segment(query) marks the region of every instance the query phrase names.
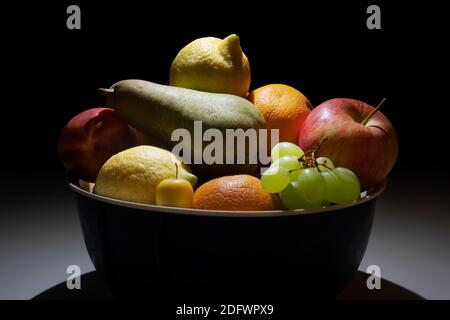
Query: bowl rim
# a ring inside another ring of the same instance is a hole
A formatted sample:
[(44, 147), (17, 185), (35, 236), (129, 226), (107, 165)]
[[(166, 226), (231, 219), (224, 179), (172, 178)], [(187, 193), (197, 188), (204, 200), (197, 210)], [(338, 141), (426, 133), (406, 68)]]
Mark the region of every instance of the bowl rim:
[(92, 193), (85, 190), (68, 180), (67, 183), (70, 189), (82, 196), (105, 203), (139, 210), (152, 212), (177, 214), (186, 215), (217, 217), (243, 217), (273, 217), (292, 216), (316, 214), (342, 210), (351, 207), (357, 206), (377, 198), (386, 188), (387, 183), (387, 179), (384, 180), (368, 190), (364, 196), (357, 200), (349, 204), (341, 205), (334, 205), (313, 209), (278, 210), (256, 211), (237, 211), (215, 210), (184, 208), (162, 206), (138, 203), (110, 198)]

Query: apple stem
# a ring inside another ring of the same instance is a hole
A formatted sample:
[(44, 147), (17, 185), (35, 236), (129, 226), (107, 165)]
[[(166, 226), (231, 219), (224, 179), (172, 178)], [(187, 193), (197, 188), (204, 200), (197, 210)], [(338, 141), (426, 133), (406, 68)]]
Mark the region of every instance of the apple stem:
[(174, 178), (178, 179), (178, 165), (179, 164), (175, 163), (176, 171), (176, 177)]
[(108, 96), (110, 94), (114, 93), (114, 89), (112, 88), (107, 88), (109, 89), (103, 88), (99, 88), (98, 91), (104, 96)]
[(379, 110), (386, 100), (386, 98), (383, 98), (382, 100), (374, 110), (372, 110), (372, 112), (361, 122), (362, 123), (360, 124), (365, 126), (372, 116)]

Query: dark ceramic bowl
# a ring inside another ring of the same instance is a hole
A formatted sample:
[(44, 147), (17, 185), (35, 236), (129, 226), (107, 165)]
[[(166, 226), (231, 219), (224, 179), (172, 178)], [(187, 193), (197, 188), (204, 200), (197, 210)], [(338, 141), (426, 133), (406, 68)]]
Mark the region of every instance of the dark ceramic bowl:
[(333, 206), (315, 210), (287, 210), (252, 212), (195, 210), (138, 204), (116, 200), (89, 193), (73, 183), (68, 184), (76, 194), (79, 214), (86, 246), (95, 267), (115, 294), (165, 288), (294, 288), (297, 294), (307, 296), (332, 297), (342, 290), (355, 273), (362, 259), (368, 242), (374, 215), (376, 199), (384, 190), (386, 181), (369, 190), (360, 200), (348, 205)]

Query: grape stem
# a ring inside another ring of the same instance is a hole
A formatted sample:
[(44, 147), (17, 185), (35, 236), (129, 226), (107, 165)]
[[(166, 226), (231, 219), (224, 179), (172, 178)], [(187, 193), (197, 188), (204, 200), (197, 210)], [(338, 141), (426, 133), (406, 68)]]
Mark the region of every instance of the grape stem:
[(318, 152), (322, 144), (327, 140), (328, 140), (328, 137), (326, 136), (324, 136), (318, 144), (313, 147), (312, 152), (312, 157), (315, 158), (316, 151), (317, 152)]
[[(334, 170), (332, 168), (324, 164), (317, 164), (317, 163), (316, 161), (317, 168), (320, 173), (321, 171), (319, 167), (320, 166), (322, 166), (330, 170)], [(305, 168), (297, 168), (299, 169), (290, 170), (289, 173), (290, 173), (300, 170)]]
[(315, 153), (318, 152), (321, 146), (328, 138), (327, 136), (324, 136), (319, 143), (314, 146), (314, 147), (303, 154), (299, 159), (299, 161), (303, 161), (303, 158), (308, 158), (308, 157), (311, 153), (311, 157), (314, 158), (315, 158)]
[(370, 119), (382, 106), (386, 100), (386, 98), (383, 98), (382, 100), (375, 109), (370, 112), (368, 116), (361, 122), (362, 123), (360, 124), (365, 126)]
[[(314, 146), (314, 147), (303, 154), (298, 160), (298, 161), (302, 163), (302, 168), (308, 168), (313, 167), (317, 168), (319, 172), (321, 172), (318, 166), (318, 164), (316, 160), (316, 154), (319, 150), (322, 145), (329, 138), (326, 136), (324, 136), (319, 143)], [(291, 171), (295, 171), (301, 169), (299, 168), (299, 169), (293, 170)], [(328, 167), (322, 164), (325, 167), (329, 169)]]

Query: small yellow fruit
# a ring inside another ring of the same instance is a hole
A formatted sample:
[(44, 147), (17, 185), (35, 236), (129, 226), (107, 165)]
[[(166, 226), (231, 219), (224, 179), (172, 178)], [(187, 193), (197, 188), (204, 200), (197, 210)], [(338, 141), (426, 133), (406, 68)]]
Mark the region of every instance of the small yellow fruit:
[(156, 190), (156, 204), (161, 206), (165, 206), (187, 208), (191, 208), (193, 200), (194, 193), (192, 185), (185, 179), (170, 178), (162, 181), (158, 186)]
[(222, 93), (231, 94), (243, 97), (247, 95), (250, 84), (250, 68), (248, 60), (246, 56), (242, 51), (238, 35), (233, 34), (223, 39), (208, 37), (200, 38), (193, 41), (180, 50), (173, 62), (170, 71), (170, 85), (191, 89), (215, 93)]

